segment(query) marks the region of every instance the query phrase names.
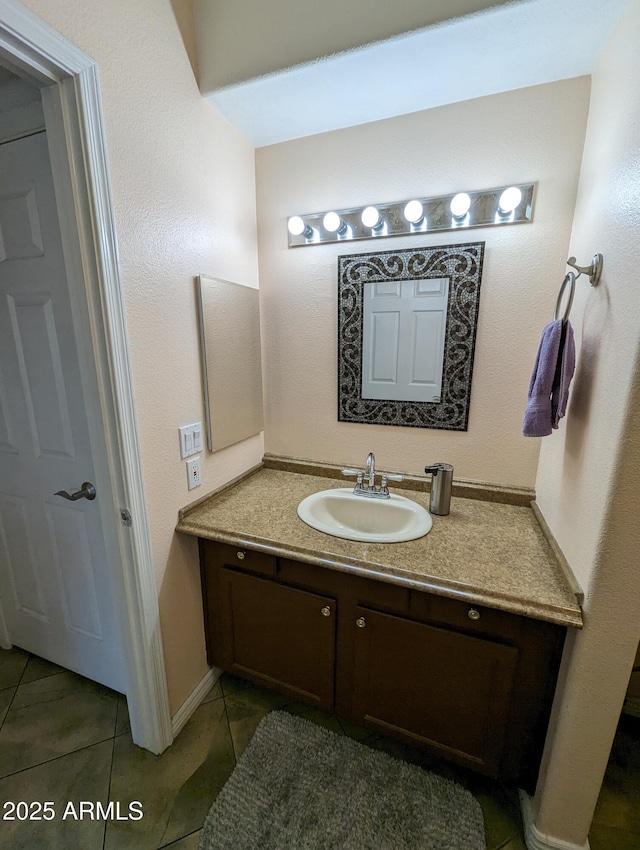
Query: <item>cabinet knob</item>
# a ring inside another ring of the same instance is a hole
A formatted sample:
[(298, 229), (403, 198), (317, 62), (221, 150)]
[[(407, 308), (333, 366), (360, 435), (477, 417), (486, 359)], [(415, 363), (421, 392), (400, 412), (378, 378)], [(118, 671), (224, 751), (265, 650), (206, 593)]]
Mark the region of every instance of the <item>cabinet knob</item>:
[(480, 619), (481, 615), (479, 611), (475, 608), (471, 607), (468, 611), (468, 618), (474, 621), (478, 621)]
[(360, 628), (365, 628), (366, 624), (366, 621), (364, 617), (358, 617), (355, 622), (357, 627)]
[(321, 610), (321, 614), (325, 617), (330, 617), (331, 615), (331, 610), (329, 606), (323, 606)]
[(246, 557), (246, 552), (242, 551), (238, 551), (237, 554), (237, 558), (240, 560), (244, 560)]

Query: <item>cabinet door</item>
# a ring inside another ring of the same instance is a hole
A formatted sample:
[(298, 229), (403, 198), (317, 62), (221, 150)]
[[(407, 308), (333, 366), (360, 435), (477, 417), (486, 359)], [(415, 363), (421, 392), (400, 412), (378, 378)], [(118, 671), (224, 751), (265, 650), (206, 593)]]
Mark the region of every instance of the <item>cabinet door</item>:
[(497, 775), (502, 750), (518, 651), (514, 648), (494, 641), (440, 628), (357, 606), (354, 625), (355, 656), (353, 709), (358, 718), (381, 731), (425, 744), (445, 756), (489, 775)]
[(222, 646), (213, 655), (223, 669), (309, 702), (323, 709), (331, 709), (333, 704), (336, 604), (334, 599), (231, 570), (222, 568), (218, 612), (221, 622)]

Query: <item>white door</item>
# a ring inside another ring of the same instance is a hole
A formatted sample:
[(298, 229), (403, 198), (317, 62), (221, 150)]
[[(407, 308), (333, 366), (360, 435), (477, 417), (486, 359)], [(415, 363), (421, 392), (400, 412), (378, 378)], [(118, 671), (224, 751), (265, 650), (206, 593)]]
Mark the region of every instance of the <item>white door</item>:
[(416, 402), (439, 402), (442, 391), (442, 379), (449, 281), (447, 277), (364, 284), (363, 289), (363, 343), (362, 398)]
[[(99, 506), (100, 482), (95, 480), (89, 429), (87, 421), (46, 136), (45, 132), (0, 146), (0, 597), (11, 643), (117, 690), (124, 691), (123, 666)], [(97, 498), (69, 501), (56, 492), (78, 493), (86, 481), (96, 486)]]

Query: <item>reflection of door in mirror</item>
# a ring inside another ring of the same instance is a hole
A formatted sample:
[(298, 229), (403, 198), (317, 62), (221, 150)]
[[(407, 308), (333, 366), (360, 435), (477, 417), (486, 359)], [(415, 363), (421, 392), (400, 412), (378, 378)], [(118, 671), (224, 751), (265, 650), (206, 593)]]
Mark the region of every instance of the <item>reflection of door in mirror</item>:
[(426, 278), (422, 279), (385, 281), (364, 284), (363, 292), (362, 399), (420, 402), (439, 402), (441, 397), (449, 283), (449, 278)]
[(198, 281), (200, 316), (200, 330), (208, 445), (210, 451), (217, 451), (259, 433), (263, 428), (263, 413), (259, 293), (257, 289), (223, 280), (200, 275)]

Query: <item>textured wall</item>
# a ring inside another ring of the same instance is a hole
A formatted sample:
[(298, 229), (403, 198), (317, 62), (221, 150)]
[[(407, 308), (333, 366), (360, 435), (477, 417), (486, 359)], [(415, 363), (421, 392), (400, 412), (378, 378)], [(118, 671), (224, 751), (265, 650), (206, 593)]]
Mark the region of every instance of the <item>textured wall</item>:
[[(421, 473), (426, 462), (443, 461), (454, 463), (456, 477), (524, 486), (534, 485), (540, 440), (521, 437), (521, 426), (530, 375), (542, 328), (552, 317), (557, 291), (564, 274), (588, 108), (589, 79), (581, 78), (474, 100), (258, 149), (256, 155), (260, 276), (266, 368), (266, 447), (269, 452), (352, 465), (361, 464), (372, 449), (382, 469)], [(375, 240), (379, 251), (485, 239), (486, 248), (468, 432), (461, 432), (337, 423), (337, 255), (374, 250), (371, 241), (287, 249), (286, 218), (290, 215), (529, 181), (538, 181), (535, 222), (515, 226)]]
[(204, 419), (194, 278), (199, 272), (257, 286), (253, 149), (200, 96), (169, 0), (109, 0), (90, 4), (75, 0), (26, 0), (30, 8), (98, 62), (105, 115), (107, 143), (115, 209), (152, 542), (160, 600), (161, 622), (172, 711), (178, 708), (206, 671), (196, 540), (178, 538), (173, 532), (179, 508), (258, 462), (262, 454), (262, 437), (255, 437), (212, 456), (203, 452), (203, 487), (188, 493), (185, 463), (179, 456), (178, 426)]
[(305, 5), (303, 15), (298, 0), (202, 0), (194, 0), (197, 22), (202, 92), (209, 93), (219, 88), (342, 51), (354, 49), (366, 44), (502, 4), (509, 0), (432, 0), (426, 5), (423, 0), (405, 0), (395, 5), (391, 16), (387, 0), (326, 0), (322, 3)]
[(194, 0), (170, 0), (171, 4), (184, 46), (188, 56), (196, 80), (199, 80), (199, 74), (196, 37), (196, 29), (194, 17)]
[(547, 744), (546, 767), (536, 800), (540, 831), (581, 846), (586, 838), (640, 635), (638, 484), (640, 477), (640, 379), (639, 356), (640, 324), (637, 247), (640, 224), (640, 92), (636, 83), (640, 75), (640, 1), (633, 0), (593, 76), (591, 106), (570, 251), (587, 261), (596, 250), (605, 256), (602, 283), (595, 290), (580, 280), (572, 314), (578, 345), (578, 364), (565, 428), (543, 443), (536, 487), (540, 507), (586, 592), (585, 629), (575, 637), (564, 656), (563, 683), (557, 694), (554, 719)]

